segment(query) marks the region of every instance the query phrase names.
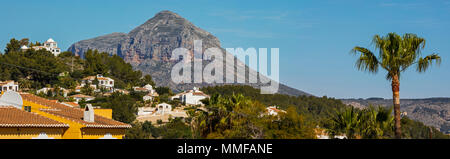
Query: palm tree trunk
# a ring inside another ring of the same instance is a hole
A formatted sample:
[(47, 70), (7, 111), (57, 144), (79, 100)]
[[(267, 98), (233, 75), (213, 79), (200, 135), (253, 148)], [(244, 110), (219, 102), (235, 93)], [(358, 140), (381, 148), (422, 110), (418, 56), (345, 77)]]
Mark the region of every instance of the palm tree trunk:
[(398, 75), (394, 75), (392, 79), (392, 85), (393, 97), (394, 111), (395, 129), (395, 136), (398, 140), (399, 139), (401, 138), (401, 124), (400, 107), (400, 103), (399, 88), (400, 84)]

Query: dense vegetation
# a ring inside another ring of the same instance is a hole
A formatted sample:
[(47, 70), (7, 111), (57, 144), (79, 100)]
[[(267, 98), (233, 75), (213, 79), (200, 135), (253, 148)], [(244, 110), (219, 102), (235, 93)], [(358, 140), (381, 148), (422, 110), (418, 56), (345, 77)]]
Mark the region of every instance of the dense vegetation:
[[(329, 130), (329, 132), (332, 136), (345, 134), (348, 138), (353, 139), (363, 138), (368, 139), (382, 139), (395, 138), (394, 130), (394, 118), (392, 115), (392, 107), (388, 109), (384, 107), (375, 107), (371, 106), (366, 109), (362, 110), (354, 108), (348, 108), (337, 111), (332, 118), (331, 123), (331, 127)], [(438, 130), (432, 127), (427, 126), (420, 122), (412, 120), (405, 116), (401, 118), (401, 119), (403, 138), (412, 139), (447, 139), (450, 137), (444, 134)]]
[(134, 127), (128, 131), (126, 138), (134, 139), (137, 138), (191, 138), (200, 139), (204, 138), (209, 139), (292, 139), (315, 138), (314, 125), (305, 121), (302, 115), (298, 114), (296, 108), (290, 106), (286, 113), (281, 113), (277, 116), (268, 115), (265, 111), (265, 106), (240, 94), (227, 97), (216, 95), (212, 96), (210, 100), (204, 100), (205, 105), (205, 109), (201, 109), (197, 107), (191, 107), (187, 109), (189, 117), (185, 119), (177, 118), (170, 120), (170, 122), (157, 127), (148, 122), (141, 123), (137, 122), (133, 123)]
[(143, 77), (141, 71), (134, 71), (131, 65), (127, 63), (120, 57), (116, 55), (111, 56), (106, 53), (99, 53), (98, 51), (88, 50), (85, 55), (85, 59), (82, 59), (78, 56), (73, 56), (71, 52), (63, 52), (57, 57), (45, 50), (38, 50), (30, 49), (23, 51), (20, 49), (23, 44), (31, 48), (37, 44), (29, 43), (27, 39), (17, 40), (12, 38), (7, 45), (4, 54), (0, 54), (0, 80), (14, 80), (19, 82), (21, 89), (39, 89), (46, 86), (57, 86), (68, 89), (73, 89), (80, 82), (83, 77), (102, 74), (115, 80), (115, 87), (120, 88), (129, 89), (133, 86), (142, 86), (146, 84), (154, 84), (151, 76), (147, 75)]
[(257, 101), (266, 106), (270, 106), (274, 105), (278, 106), (282, 109), (286, 109), (290, 106), (295, 107), (298, 113), (303, 115), (312, 121), (316, 121), (316, 125), (327, 127), (327, 122), (325, 122), (335, 111), (335, 109), (340, 109), (348, 106), (344, 104), (339, 100), (331, 98), (325, 96), (320, 98), (312, 96), (292, 96), (280, 94), (261, 94), (259, 89), (256, 89), (250, 86), (240, 85), (224, 85), (226, 86), (208, 87), (202, 88), (202, 92), (203, 91), (208, 94), (220, 94), (224, 96), (231, 96), (238, 93)]
[(204, 101), (206, 110), (200, 109), (190, 110), (191, 124), (198, 138), (212, 138), (227, 139), (231, 138), (254, 139), (270, 138), (283, 139), (315, 138), (313, 130), (314, 126), (310, 123), (305, 122), (302, 115), (298, 114), (294, 107), (289, 107), (286, 113), (282, 113), (280, 112), (278, 116), (268, 115), (266, 112), (265, 106), (241, 94), (237, 94), (225, 97), (217, 94)]
[(184, 122), (184, 119), (180, 118), (177, 118), (173, 119), (169, 119), (171, 120), (167, 123), (163, 125), (156, 126), (152, 124), (153, 123), (147, 121), (143, 122), (136, 122), (132, 123), (132, 128), (127, 131), (125, 138), (128, 139), (189, 139), (193, 138), (191, 127)]
[[(296, 108), (297, 112), (302, 115), (307, 123), (312, 123), (328, 130), (331, 135), (348, 134), (348, 138), (394, 138), (394, 125), (392, 113), (392, 109), (388, 109), (381, 107), (371, 107), (361, 110), (345, 105), (339, 100), (325, 97), (303, 96), (296, 97), (278, 94), (260, 94), (258, 89), (253, 88), (249, 86), (227, 85), (225, 86), (208, 87), (201, 89), (208, 94), (220, 94), (223, 96), (233, 96), (233, 94), (241, 94), (253, 100), (260, 102), (266, 106), (275, 105), (288, 110), (287, 107), (292, 107)], [(402, 133), (403, 138), (430, 138), (430, 133), (432, 138), (449, 138), (449, 136), (442, 133), (434, 128), (425, 125), (421, 122), (412, 120), (406, 117), (401, 118), (402, 126)]]

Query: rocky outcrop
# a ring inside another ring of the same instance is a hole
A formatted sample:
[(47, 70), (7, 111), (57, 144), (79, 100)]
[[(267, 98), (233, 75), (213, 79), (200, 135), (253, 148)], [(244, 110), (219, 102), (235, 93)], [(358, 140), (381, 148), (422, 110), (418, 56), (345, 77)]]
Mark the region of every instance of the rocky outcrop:
[[(209, 48), (221, 48), (219, 39), (208, 32), (197, 27), (187, 20), (177, 14), (170, 11), (163, 11), (158, 13), (153, 17), (127, 34), (123, 33), (115, 33), (91, 39), (78, 42), (72, 45), (68, 50), (82, 57), (84, 53), (89, 49), (96, 49), (100, 51), (118, 55), (128, 62), (135, 68), (143, 72), (152, 76), (158, 86), (168, 86), (176, 91), (190, 89), (194, 86), (201, 87), (206, 86), (219, 85), (221, 84), (208, 84), (204, 83), (194, 84), (176, 84), (171, 81), (170, 73), (172, 68), (176, 63), (176, 61), (171, 61), (171, 54), (174, 49), (182, 47), (188, 49), (193, 57), (195, 40), (202, 40), (202, 47), (203, 51)], [(279, 93), (291, 95), (310, 95), (306, 93), (280, 84)], [(233, 70), (237, 67), (224, 64), (225, 70)], [(246, 67), (247, 73), (255, 74), (256, 72)], [(256, 87), (264, 85), (260, 83), (249, 84), (250, 85)], [(238, 59), (235, 65), (243, 63)], [(236, 78), (245, 78), (238, 75)], [(227, 54), (223, 49), (223, 53)]]
[(121, 50), (119, 47), (122, 42), (127, 39), (128, 39), (128, 35), (124, 33), (114, 33), (110, 34), (98, 37), (92, 39), (86, 40), (81, 41), (74, 44), (69, 47), (68, 51), (70, 51), (76, 55), (83, 57), (84, 53), (85, 52), (89, 49), (96, 49), (101, 52), (106, 52), (112, 54), (118, 54), (120, 55)]

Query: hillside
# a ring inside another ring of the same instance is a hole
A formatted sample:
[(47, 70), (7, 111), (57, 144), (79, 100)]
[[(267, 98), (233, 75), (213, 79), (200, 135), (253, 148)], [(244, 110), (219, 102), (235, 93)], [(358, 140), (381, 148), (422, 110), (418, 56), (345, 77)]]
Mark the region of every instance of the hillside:
[[(189, 50), (191, 53), (194, 52), (194, 40), (202, 40), (202, 44), (203, 50), (214, 47), (221, 48), (220, 40), (208, 32), (196, 26), (176, 13), (168, 11), (163, 11), (158, 13), (152, 18), (128, 33), (115, 33), (77, 42), (72, 45), (68, 50), (76, 55), (83, 57), (86, 51), (90, 49), (97, 50), (101, 52), (106, 52), (111, 55), (117, 55), (121, 57), (135, 68), (146, 74), (150, 74), (154, 79), (158, 86), (167, 86), (176, 91), (181, 91), (186, 89), (190, 89), (194, 86), (200, 87), (222, 85), (217, 83), (209, 84), (205, 83), (193, 84), (175, 84), (171, 79), (171, 70), (178, 61), (174, 60), (170, 60), (172, 51), (177, 48), (183, 47)], [(280, 84), (278, 93), (296, 96), (301, 95), (309, 95), (308, 93)], [(230, 65), (224, 64), (225, 70), (235, 70), (237, 65), (243, 63), (237, 59), (236, 65)], [(256, 88), (265, 85), (261, 82), (252, 84), (245, 83)], [(246, 65), (246, 72), (255, 76), (256, 71), (249, 69)], [(233, 71), (233, 75), (237, 78), (249, 79), (239, 75)], [(211, 61), (204, 61), (203, 66), (209, 63)], [(229, 54), (222, 49), (223, 54)], [(259, 78), (268, 78), (261, 75)]]

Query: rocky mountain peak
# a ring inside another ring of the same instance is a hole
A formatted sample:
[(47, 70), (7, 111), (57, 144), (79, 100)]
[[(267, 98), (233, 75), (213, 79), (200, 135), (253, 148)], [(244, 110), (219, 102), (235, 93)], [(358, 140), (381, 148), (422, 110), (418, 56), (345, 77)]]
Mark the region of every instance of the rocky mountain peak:
[[(132, 30), (128, 34), (120, 33), (115, 33), (102, 36), (91, 39), (78, 42), (72, 45), (68, 50), (82, 57), (84, 53), (89, 49), (96, 49), (102, 52), (106, 52), (110, 54), (116, 54), (123, 58), (126, 62), (130, 63), (133, 67), (142, 71), (147, 74), (151, 74), (156, 83), (160, 86), (168, 86), (175, 90), (181, 90), (190, 89), (194, 86), (201, 87), (207, 85), (203, 84), (192, 85), (186, 84), (182, 85), (173, 83), (170, 79), (170, 71), (176, 61), (171, 61), (171, 55), (173, 50), (177, 48), (187, 48), (193, 57), (194, 43), (195, 40), (202, 40), (202, 44), (203, 50), (210, 48), (221, 48), (219, 39), (214, 36), (210, 33), (196, 26), (176, 13), (166, 10), (158, 13), (153, 17), (141, 25)], [(280, 93), (295, 95), (309, 95), (301, 91), (282, 85), (280, 87)], [(254, 84), (255, 87), (261, 84)]]

